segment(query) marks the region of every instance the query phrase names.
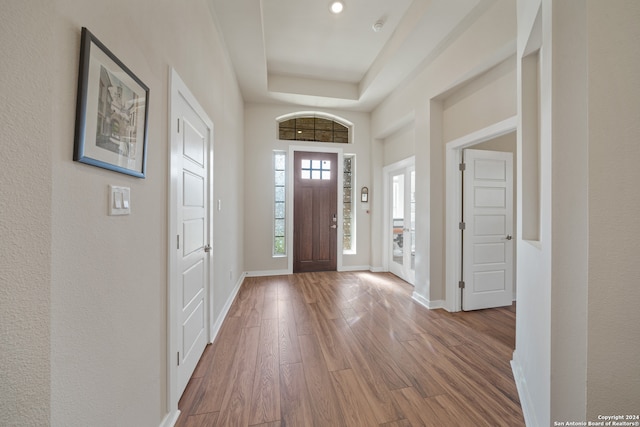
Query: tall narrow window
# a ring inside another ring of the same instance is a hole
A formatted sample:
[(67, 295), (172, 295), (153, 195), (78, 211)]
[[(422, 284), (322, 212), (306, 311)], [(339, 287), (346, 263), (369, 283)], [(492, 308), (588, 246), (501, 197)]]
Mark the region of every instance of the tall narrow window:
[(343, 253), (348, 254), (356, 254), (355, 229), (355, 211), (356, 201), (354, 198), (353, 189), (355, 185), (354, 181), (355, 177), (355, 155), (344, 155), (343, 176)]
[(274, 151), (273, 159), (274, 165), (274, 228), (273, 251), (273, 256), (286, 256), (286, 237), (285, 233), (286, 227), (286, 193), (285, 189), (286, 177), (286, 156), (284, 151)]

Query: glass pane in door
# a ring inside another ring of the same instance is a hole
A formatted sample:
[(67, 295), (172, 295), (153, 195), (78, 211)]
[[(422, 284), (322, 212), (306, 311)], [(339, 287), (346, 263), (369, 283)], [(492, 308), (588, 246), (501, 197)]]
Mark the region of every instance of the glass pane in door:
[(410, 174), (410, 231), (409, 235), (410, 243), (410, 268), (415, 271), (415, 223), (416, 219), (415, 200), (415, 170), (412, 170)]
[(403, 266), (404, 263), (404, 226), (405, 204), (405, 180), (404, 173), (392, 176), (392, 258), (393, 262)]

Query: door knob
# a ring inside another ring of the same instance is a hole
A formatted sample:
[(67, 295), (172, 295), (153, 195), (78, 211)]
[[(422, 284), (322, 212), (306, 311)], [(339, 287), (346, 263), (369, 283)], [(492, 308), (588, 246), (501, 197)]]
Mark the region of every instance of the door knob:
[(338, 227), (336, 226), (338, 225), (334, 224), (330, 226), (330, 228), (335, 229)]
[(512, 240), (512, 236), (511, 235), (507, 235), (506, 238), (506, 240)]
[(212, 248), (208, 243), (204, 248), (204, 251), (207, 253), (211, 252)]

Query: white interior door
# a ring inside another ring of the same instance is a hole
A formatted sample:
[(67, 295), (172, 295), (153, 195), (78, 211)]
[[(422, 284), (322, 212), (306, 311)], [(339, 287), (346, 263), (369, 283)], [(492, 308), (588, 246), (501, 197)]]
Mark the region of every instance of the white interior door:
[(415, 167), (411, 165), (397, 170), (391, 171), (389, 175), (389, 208), (390, 212), (388, 224), (389, 245), (388, 258), (389, 271), (410, 283), (415, 284)]
[(184, 98), (180, 97), (177, 102), (178, 120), (177, 126), (178, 152), (174, 153), (177, 172), (177, 241), (176, 246), (177, 268), (175, 281), (178, 289), (177, 317), (178, 321), (177, 339), (178, 343), (178, 391), (182, 394), (203, 352), (208, 340), (208, 305), (210, 257), (210, 207), (209, 200), (210, 134), (212, 130), (206, 122)]
[(471, 310), (512, 305), (513, 299), (513, 157), (511, 153), (466, 149), (464, 153), (465, 169), (463, 175), (463, 270), (462, 275), (464, 284), (462, 306), (463, 310)]

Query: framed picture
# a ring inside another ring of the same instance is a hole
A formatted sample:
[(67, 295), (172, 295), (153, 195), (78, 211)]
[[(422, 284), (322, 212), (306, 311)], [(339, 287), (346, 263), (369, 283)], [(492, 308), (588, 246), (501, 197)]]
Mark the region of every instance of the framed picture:
[(149, 88), (129, 70), (122, 62), (83, 26), (81, 37), (74, 152), (73, 160), (141, 178), (146, 177), (147, 131), (149, 96)]

